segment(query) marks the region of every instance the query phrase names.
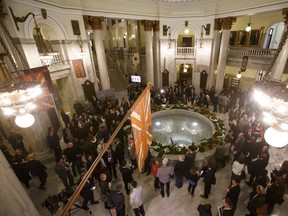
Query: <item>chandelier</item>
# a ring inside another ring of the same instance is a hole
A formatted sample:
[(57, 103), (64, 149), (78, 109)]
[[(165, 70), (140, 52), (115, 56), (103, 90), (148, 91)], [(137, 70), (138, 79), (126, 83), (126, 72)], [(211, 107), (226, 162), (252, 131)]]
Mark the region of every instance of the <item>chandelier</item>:
[[(42, 91), (39, 83), (33, 81), (25, 82), (21, 79), (21, 75), (19, 73), (19, 69), (14, 57), (9, 50), (13, 49), (15, 54), (20, 58), (22, 67), (26, 68), (30, 67), (29, 66), (26, 59), (20, 50), (14, 42), (11, 35), (3, 21), (6, 14), (3, 10), (3, 5), (0, 5), (0, 23), (1, 29), (3, 34), (0, 34), (0, 44), (5, 52), (0, 53), (0, 109), (2, 109), (4, 115), (9, 116), (15, 116), (15, 122), (17, 126), (24, 128), (30, 127), (34, 124), (35, 120), (34, 116), (30, 114), (36, 107), (34, 102), (36, 98), (40, 95)], [(18, 79), (16, 80), (9, 71), (3, 57), (7, 55), (9, 60), (17, 73)], [(16, 24), (17, 29), (19, 30), (17, 23), (21, 21), (26, 20), (30, 13), (25, 17), (19, 18), (14, 16), (13, 14), (13, 18)], [(10, 44), (13, 44), (8, 49), (7, 43), (2, 36), (6, 36), (6, 40), (10, 40)], [(10, 9), (12, 14), (13, 12), (11, 8)]]
[(281, 42), (269, 67), (263, 80), (261, 81), (257, 81), (254, 86), (254, 98), (257, 103), (260, 107), (262, 111), (262, 120), (270, 126), (264, 133), (264, 138), (266, 142), (270, 145), (274, 147), (281, 148), (288, 144), (288, 86), (283, 82), (279, 80), (275, 80), (270, 77), (270, 73), (272, 68), (288, 37), (288, 30), (286, 29), (281, 40)]
[(10, 116), (15, 116), (15, 122), (19, 127), (26, 128), (31, 126), (34, 124), (35, 120), (34, 116), (30, 114), (36, 107), (35, 103), (33, 103), (37, 97), (42, 93), (40, 85), (36, 82), (31, 81), (29, 82), (16, 81), (12, 76), (7, 67), (4, 61), (4, 56), (8, 54), (1, 53), (0, 56), (0, 107), (5, 115)]

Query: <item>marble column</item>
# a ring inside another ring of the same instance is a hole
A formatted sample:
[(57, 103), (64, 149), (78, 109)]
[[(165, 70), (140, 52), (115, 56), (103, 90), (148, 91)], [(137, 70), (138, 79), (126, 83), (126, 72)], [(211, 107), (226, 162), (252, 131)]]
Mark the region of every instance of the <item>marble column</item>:
[(218, 62), (220, 45), (221, 35), (220, 30), (221, 32), (222, 24), (222, 19), (218, 19), (220, 18), (214, 20), (214, 37), (212, 54), (212, 58), (211, 67), (210, 71), (208, 75), (208, 79), (207, 88), (210, 89), (213, 87), (215, 87), (215, 72), (217, 68), (217, 64)]
[(288, 37), (287, 39), (288, 33), (288, 8), (284, 8), (286, 9), (283, 9), (282, 14), (284, 15), (285, 23), (284, 33), (282, 36), (278, 49), (281, 45), (281, 43), (284, 43), (280, 52), (275, 61), (271, 71), (271, 78), (274, 80), (281, 80), (282, 75), (284, 71), (285, 67), (288, 57)]
[(101, 86), (102, 84), (102, 90), (110, 89), (110, 81), (109, 77), (107, 64), (106, 59), (105, 50), (103, 40), (102, 22), (104, 21), (104, 17), (92, 17), (91, 19), (91, 23), (93, 31), (93, 38), (95, 45), (96, 52), (97, 58), (98, 67), (100, 76)]
[(154, 84), (156, 89), (160, 87), (160, 74), (161, 76), (160, 67), (160, 56), (159, 33), (159, 21), (155, 21), (153, 27), (153, 45), (154, 49), (153, 53), (154, 57)]
[(18, 215), (25, 216), (40, 216), (39, 212), (38, 212), (30, 198), (18, 179), (1, 151), (0, 152), (0, 171), (1, 169), (0, 182), (1, 187), (0, 194), (0, 200), (1, 206), (0, 211), (0, 215), (14, 216)]
[(146, 20), (142, 21), (142, 23), (144, 25), (145, 37), (145, 44), (146, 62), (146, 83), (150, 82), (153, 87), (154, 85), (154, 71), (153, 56), (152, 31), (152, 30), (154, 22), (155, 21)]
[(233, 22), (237, 21), (236, 20), (236, 18), (232, 17), (226, 17), (228, 18), (223, 18), (222, 21), (223, 30), (222, 35), (220, 47), (220, 51), (218, 64), (217, 68), (216, 83), (215, 89), (217, 94), (221, 93), (222, 89), (223, 91), (223, 87), (225, 72), (226, 64), (228, 53), (229, 38), (230, 30), (232, 26)]
[(47, 142), (47, 130), (50, 125), (51, 127), (51, 122), (48, 115), (47, 111), (41, 111), (41, 112), (33, 114), (35, 118), (35, 122), (32, 126), (27, 129), (19, 129), (22, 131), (19, 133), (23, 134), (24, 139), (24, 143), (28, 142), (29, 146), (29, 147), (28, 151), (31, 152), (37, 156), (37, 159), (45, 158), (47, 155), (51, 153), (51, 150)]

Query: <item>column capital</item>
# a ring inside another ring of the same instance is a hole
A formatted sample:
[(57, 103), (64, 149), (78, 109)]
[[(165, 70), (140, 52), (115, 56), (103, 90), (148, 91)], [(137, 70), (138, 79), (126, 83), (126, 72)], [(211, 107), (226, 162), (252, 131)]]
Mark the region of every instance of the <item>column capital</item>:
[(222, 19), (220, 18), (218, 18), (214, 20), (214, 30), (216, 31), (220, 31), (222, 27)]
[(152, 31), (153, 27), (154, 21), (148, 20), (142, 20), (141, 23), (144, 27), (144, 31)]
[(235, 17), (225, 17), (227, 18), (223, 18), (222, 21), (223, 26), (223, 30), (230, 30), (232, 28), (232, 24), (235, 22), (237, 18)]
[(154, 31), (159, 31), (160, 27), (160, 22), (158, 21), (154, 21), (153, 30)]
[(91, 25), (91, 21), (90, 18), (91, 20), (90, 16), (83, 16), (84, 26), (86, 30), (90, 28), (88, 27)]
[(284, 19), (285, 25), (288, 25), (288, 8), (284, 8), (282, 11), (282, 15), (284, 15)]
[(93, 17), (90, 19), (91, 25), (93, 30), (102, 30), (103, 27), (102, 22), (104, 21), (104, 17)]

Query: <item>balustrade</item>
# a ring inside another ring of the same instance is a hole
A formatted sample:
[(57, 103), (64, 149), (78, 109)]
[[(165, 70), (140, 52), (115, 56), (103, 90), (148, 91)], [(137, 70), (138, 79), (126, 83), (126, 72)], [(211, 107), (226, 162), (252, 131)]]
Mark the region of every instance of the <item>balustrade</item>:
[(272, 59), (275, 54), (276, 50), (277, 49), (270, 49), (252, 48), (229, 48), (228, 53), (228, 57), (238, 57), (247, 56), (257, 58), (265, 58)]
[(194, 56), (195, 54), (195, 48), (193, 47), (177, 47), (177, 55), (190, 55)]

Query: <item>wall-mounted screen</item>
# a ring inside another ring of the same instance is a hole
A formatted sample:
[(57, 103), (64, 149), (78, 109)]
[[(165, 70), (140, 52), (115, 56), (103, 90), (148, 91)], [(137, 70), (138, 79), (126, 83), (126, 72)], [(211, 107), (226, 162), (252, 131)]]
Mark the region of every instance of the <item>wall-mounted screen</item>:
[(141, 76), (137, 75), (131, 75), (131, 82), (134, 83), (141, 83)]

